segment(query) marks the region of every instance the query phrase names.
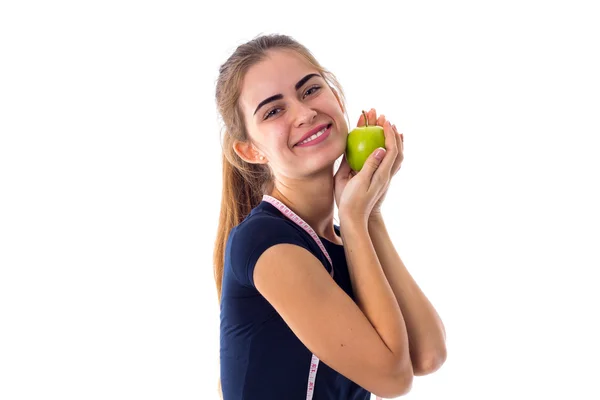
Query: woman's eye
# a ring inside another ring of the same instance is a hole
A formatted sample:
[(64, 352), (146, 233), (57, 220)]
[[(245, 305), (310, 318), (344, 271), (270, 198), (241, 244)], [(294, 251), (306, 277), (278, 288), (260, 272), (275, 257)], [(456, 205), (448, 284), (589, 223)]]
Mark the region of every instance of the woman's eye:
[(265, 115), (264, 120), (265, 118), (265, 120), (276, 114), (275, 111), (280, 110), (282, 109), (279, 108), (275, 108), (271, 110)]
[[(274, 116), (279, 112), (277, 111), (281, 111), (282, 109), (278, 107), (276, 107), (267, 112), (264, 117), (264, 121)], [(305, 95), (305, 97), (313, 94), (319, 91), (322, 88), (319, 86), (314, 86), (305, 91), (304, 97)]]
[(305, 92), (305, 95), (309, 95), (314, 93), (318, 91), (320, 88), (320, 86), (314, 86), (310, 88)]

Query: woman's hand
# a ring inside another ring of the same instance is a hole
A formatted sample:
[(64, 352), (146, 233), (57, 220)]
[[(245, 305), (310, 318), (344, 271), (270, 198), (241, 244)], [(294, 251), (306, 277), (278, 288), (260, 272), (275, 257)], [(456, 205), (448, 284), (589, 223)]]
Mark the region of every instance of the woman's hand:
[[(403, 160), (403, 135), (399, 133), (394, 125), (392, 125), (395, 140), (398, 151), (396, 158), (394, 161), (390, 177), (388, 184), (373, 208), (369, 217), (370, 218), (381, 216), (381, 205), (384, 200), (392, 178), (398, 171), (401, 167), (401, 164)], [(371, 109), (367, 114), (368, 121), (368, 125), (378, 125), (383, 127), (386, 121), (385, 115), (381, 114), (378, 119), (377, 117), (375, 109)], [(361, 113), (357, 126), (364, 126), (365, 124), (364, 116)], [(386, 133), (386, 149), (388, 146), (387, 142), (388, 138)]]
[[(338, 206), (340, 218), (353, 218), (367, 223), (370, 217), (380, 214), (380, 206), (387, 191), (391, 177), (397, 172), (403, 159), (402, 150), (402, 138), (383, 115), (377, 121), (375, 110), (371, 109), (367, 115), (367, 121), (373, 125), (378, 124), (384, 128), (386, 152), (382, 161), (377, 160), (375, 156), (378, 151), (374, 151), (366, 161), (364, 167), (357, 173), (351, 170), (344, 155), (341, 165), (334, 177), (334, 185), (335, 199)], [(361, 115), (358, 126), (365, 125), (365, 117)]]

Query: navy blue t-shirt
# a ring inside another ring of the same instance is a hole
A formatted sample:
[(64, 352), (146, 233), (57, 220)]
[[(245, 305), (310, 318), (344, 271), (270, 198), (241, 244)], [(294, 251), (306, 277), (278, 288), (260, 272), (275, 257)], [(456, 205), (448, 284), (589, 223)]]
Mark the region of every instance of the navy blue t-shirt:
[[(222, 289), (220, 323), (220, 373), (224, 400), (305, 400), (312, 354), (296, 336), (272, 306), (254, 287), (253, 273), (256, 262), (262, 253), (271, 246), (281, 243), (291, 243), (307, 249), (319, 259), (328, 272), (331, 268), (328, 260), (310, 235), (285, 216), (276, 207), (263, 200), (241, 223), (232, 229), (226, 247)], [(316, 377), (313, 400), (370, 400), (370, 393), (320, 361)], [(333, 262), (334, 280), (350, 297), (354, 299), (343, 246), (320, 238)], [(336, 233), (340, 235), (338, 226), (334, 226)]]

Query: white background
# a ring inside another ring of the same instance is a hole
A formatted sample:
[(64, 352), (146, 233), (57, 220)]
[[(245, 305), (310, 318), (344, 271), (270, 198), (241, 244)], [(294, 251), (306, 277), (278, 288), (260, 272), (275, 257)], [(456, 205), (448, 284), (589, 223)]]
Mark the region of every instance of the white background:
[(405, 138), (405, 160), (383, 205), (386, 221), (401, 257), (443, 318), (448, 334), (448, 360), (436, 374), (416, 378), (408, 399), (458, 398), (463, 399), (600, 398), (597, 385), (599, 348), (597, 270), (600, 266), (600, 215), (598, 137), (600, 133), (600, 15), (591, 1), (442, 1), (372, 2), (218, 2), (210, 6), (197, 1), (1, 2), (0, 21), (0, 399), (215, 399), (218, 370), (218, 307), (212, 272), (212, 253), (219, 212), (221, 180), (219, 127), (213, 95), (218, 68), (238, 45), (262, 33), (287, 33), (306, 45), (322, 64), (338, 76), (347, 94), (352, 125), (363, 108), (374, 107), (397, 125)]

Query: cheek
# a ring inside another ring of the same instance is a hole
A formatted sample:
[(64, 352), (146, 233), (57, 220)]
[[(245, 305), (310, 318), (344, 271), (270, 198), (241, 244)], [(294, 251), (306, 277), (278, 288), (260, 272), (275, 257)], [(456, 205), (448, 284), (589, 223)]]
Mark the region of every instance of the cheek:
[(285, 125), (282, 125), (276, 132), (273, 136), (273, 145), (278, 149), (284, 149), (289, 147), (288, 143), (289, 139), (288, 128), (285, 128)]
[(336, 97), (333, 97), (333, 101), (328, 105), (328, 113), (334, 118), (338, 121), (338, 125), (342, 128), (348, 128), (344, 113), (341, 107), (335, 98)]
[(346, 134), (349, 132), (349, 128), (344, 114), (341, 114), (340, 119), (341, 117), (341, 129), (343, 129)]
[(340, 112), (337, 116), (338, 125), (340, 133), (343, 135), (347, 135), (349, 131), (348, 123), (347, 122), (344, 114)]
[(265, 142), (271, 152), (279, 153), (289, 147), (288, 142), (289, 140), (288, 131), (284, 122), (280, 124), (273, 125), (269, 131), (265, 132), (266, 142)]
[(273, 121), (263, 128), (262, 132), (262, 136), (266, 144), (270, 147), (275, 146), (282, 141), (286, 134), (286, 124), (283, 118), (278, 118), (278, 121)]

